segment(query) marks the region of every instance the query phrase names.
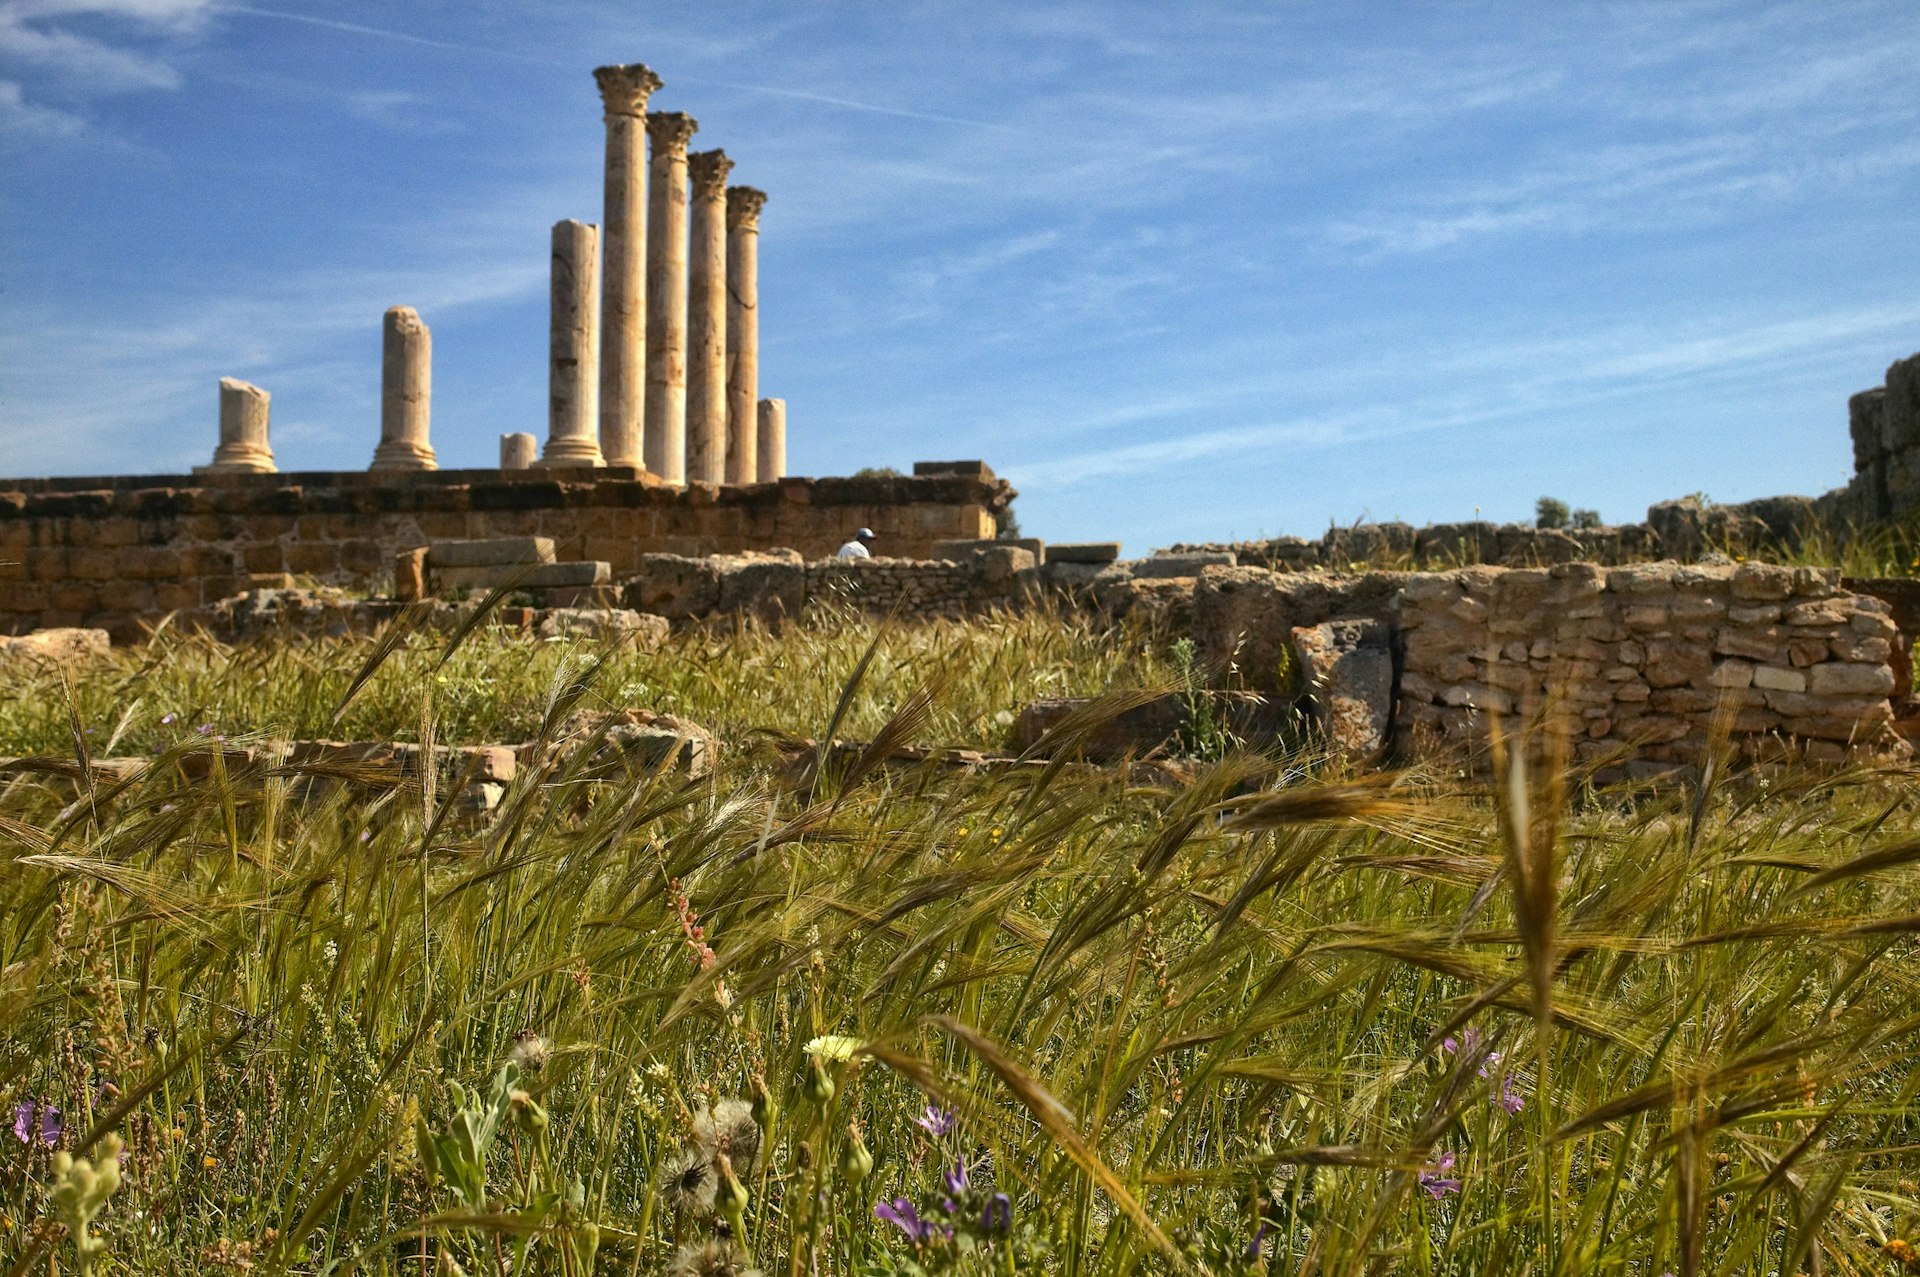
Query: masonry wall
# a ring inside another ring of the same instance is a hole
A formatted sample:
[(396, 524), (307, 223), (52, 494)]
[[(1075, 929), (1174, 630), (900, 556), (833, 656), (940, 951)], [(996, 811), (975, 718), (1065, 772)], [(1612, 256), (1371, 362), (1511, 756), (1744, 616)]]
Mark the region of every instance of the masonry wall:
[(1744, 754), (1763, 759), (1801, 754), (1814, 761), (1834, 762), (1863, 755), (1905, 755), (1907, 743), (1893, 731), (1892, 697), (1906, 692), (1895, 663), (1898, 633), (1886, 602), (1841, 590), (1834, 570), (1750, 564), (1730, 568), (1657, 564), (1608, 569), (1578, 563), (1548, 570), (1473, 569), (1404, 579), (1399, 592), (1400, 673), (1395, 737), (1410, 752), (1485, 741), (1487, 714), (1546, 710), (1562, 715), (1577, 734), (1576, 759), (1661, 764), (1697, 762), (1705, 757), (1712, 732), (1722, 729)]
[(384, 584), (396, 552), (444, 539), (537, 535), (553, 537), (561, 558), (607, 560), (616, 579), (633, 574), (650, 551), (702, 555), (784, 546), (812, 559), (828, 555), (859, 526), (871, 527), (885, 553), (925, 557), (938, 541), (990, 537), (1012, 490), (982, 467), (978, 474), (780, 480), (771, 484), (671, 488), (618, 469), (574, 477), (562, 472), (443, 471), (399, 476), (360, 472), (0, 481), (0, 634), (68, 624), (104, 627), (123, 639), (137, 636), (139, 620), (206, 605), (284, 573), (366, 590)]

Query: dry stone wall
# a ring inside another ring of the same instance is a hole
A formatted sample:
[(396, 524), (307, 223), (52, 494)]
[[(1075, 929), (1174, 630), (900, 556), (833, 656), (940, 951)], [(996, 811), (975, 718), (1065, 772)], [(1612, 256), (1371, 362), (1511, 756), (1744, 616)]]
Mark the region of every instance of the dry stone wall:
[(1558, 715), (1577, 733), (1577, 760), (1658, 766), (1701, 761), (1719, 730), (1750, 758), (1773, 759), (1797, 755), (1828, 763), (1861, 756), (1905, 756), (1910, 748), (1892, 729), (1891, 698), (1901, 690), (1892, 658), (1898, 633), (1884, 601), (1843, 591), (1833, 570), (1749, 564), (1726, 568), (1657, 564), (1609, 569), (1579, 563), (1547, 570), (1473, 569), (1408, 578), (1398, 593), (1401, 669), (1395, 734), (1408, 753), (1484, 742), (1488, 715), (1542, 712)]

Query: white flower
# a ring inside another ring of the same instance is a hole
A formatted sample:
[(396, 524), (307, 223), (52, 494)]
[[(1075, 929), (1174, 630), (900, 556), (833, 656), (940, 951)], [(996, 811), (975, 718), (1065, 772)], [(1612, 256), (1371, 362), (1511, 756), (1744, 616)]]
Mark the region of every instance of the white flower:
[(824, 1035), (812, 1039), (805, 1047), (806, 1053), (822, 1059), (840, 1062), (844, 1062), (851, 1059), (853, 1055), (863, 1044), (858, 1038), (842, 1035)]

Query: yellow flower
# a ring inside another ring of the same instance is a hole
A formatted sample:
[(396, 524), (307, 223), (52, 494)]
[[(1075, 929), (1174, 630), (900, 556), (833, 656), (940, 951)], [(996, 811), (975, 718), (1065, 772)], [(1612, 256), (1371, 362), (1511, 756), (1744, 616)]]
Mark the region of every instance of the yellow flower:
[(186, 1132), (179, 1127), (171, 1128), (170, 1134), (171, 1138), (176, 1142), (184, 1141), (186, 1137)]
[(998, 840), (1003, 836), (1003, 831), (1000, 827), (996, 826), (989, 830), (991, 839)]
[(203, 1157), (203, 1169), (211, 1171), (219, 1167), (220, 1163), (219, 1159), (211, 1155), (207, 1155)]
[(957, 837), (965, 837), (969, 833), (969, 829), (963, 825), (955, 831)]
[(1915, 1248), (1905, 1240), (1898, 1238), (1894, 1238), (1885, 1243), (1883, 1248), (1884, 1252), (1892, 1259), (1903, 1264), (1913, 1264), (1916, 1258)]

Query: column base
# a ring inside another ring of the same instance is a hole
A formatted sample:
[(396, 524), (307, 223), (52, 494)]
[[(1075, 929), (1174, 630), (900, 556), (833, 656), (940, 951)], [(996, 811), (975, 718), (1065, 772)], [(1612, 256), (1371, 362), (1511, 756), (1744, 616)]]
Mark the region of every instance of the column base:
[(217, 448), (211, 462), (207, 465), (193, 467), (195, 474), (244, 473), (279, 473), (270, 450), (241, 445), (223, 445)]
[(435, 451), (429, 446), (408, 441), (386, 441), (378, 445), (369, 469), (376, 472), (385, 471), (432, 471), (438, 469)]
[(534, 468), (594, 468), (605, 465), (604, 459), (596, 443), (592, 441), (561, 440), (549, 442), (545, 455), (534, 462)]

